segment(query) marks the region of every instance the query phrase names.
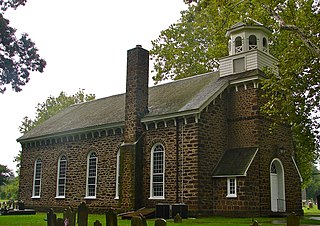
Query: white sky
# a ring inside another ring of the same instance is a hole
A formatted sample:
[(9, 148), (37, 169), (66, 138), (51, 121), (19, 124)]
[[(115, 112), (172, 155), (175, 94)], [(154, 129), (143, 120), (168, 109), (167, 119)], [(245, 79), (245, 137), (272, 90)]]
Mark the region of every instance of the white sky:
[(56, 97), (63, 91), (70, 95), (76, 93), (80, 88), (85, 89), (85, 93), (93, 93), (99, 98), (125, 92), (126, 62), (127, 50), (133, 48), (138, 44), (147, 50), (151, 50), (151, 41), (157, 38), (162, 30), (168, 28), (170, 24), (175, 23), (180, 17), (180, 11), (188, 7), (180, 0), (123, 0), (119, 1), (87, 0), (28, 0), (27, 4), (14, 11), (6, 12), (5, 17), (10, 20), (10, 25), (20, 32), (26, 32), (36, 44), (40, 54), (48, 63), (44, 73), (34, 73), (30, 75), (31, 81), (18, 93), (13, 92), (9, 86), (6, 92), (0, 96), (0, 144), (0, 164), (6, 165), (11, 169), (16, 170), (13, 160), (21, 148), (16, 139), (21, 136), (18, 129), (24, 116), (34, 118), (36, 105), (45, 101), (50, 95)]

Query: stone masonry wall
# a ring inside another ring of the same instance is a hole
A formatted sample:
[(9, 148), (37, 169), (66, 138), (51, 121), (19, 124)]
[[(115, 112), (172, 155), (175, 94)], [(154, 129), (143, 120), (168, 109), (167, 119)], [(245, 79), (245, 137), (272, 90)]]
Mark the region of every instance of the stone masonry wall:
[(198, 196), (199, 208), (200, 214), (208, 215), (212, 215), (212, 212), (214, 204), (212, 197), (213, 197), (213, 191), (217, 189), (213, 185), (213, 180), (212, 175), (214, 168), (217, 164), (226, 148), (227, 144), (227, 138), (228, 134), (227, 132), (226, 109), (226, 99), (227, 95), (225, 91), (223, 94), (207, 107), (201, 114), (199, 122), (199, 187), (199, 198)]
[[(271, 122), (260, 115), (259, 108), (261, 104), (259, 89), (254, 88), (254, 84), (246, 84), (246, 86), (230, 87), (228, 95), (228, 148), (249, 147), (258, 147), (259, 151), (249, 169), (246, 177), (237, 177), (237, 198), (226, 198), (227, 192), (227, 178), (215, 178), (213, 183), (214, 189), (214, 214), (232, 216), (244, 216), (249, 213), (253, 216), (264, 216), (271, 215), (270, 172), (270, 164), (274, 158), (279, 158), (284, 167), (285, 179), (285, 190), (287, 207), (287, 212), (294, 211), (301, 214), (301, 189), (298, 174), (291, 157), (293, 153), (292, 138), (289, 127), (284, 126), (280, 126), (274, 129), (271, 134), (270, 130)], [(287, 151), (283, 154), (280, 154), (280, 147)]]
[[(118, 202), (115, 198), (116, 157), (118, 149), (123, 139), (121, 134), (97, 138), (93, 138), (44, 146), (28, 148), (23, 148), (22, 153), (20, 191), (20, 197), (25, 203), (26, 207), (30, 207), (39, 210), (47, 211), (49, 207), (60, 209), (65, 208), (68, 206), (76, 207), (84, 200), (90, 208), (94, 207), (97, 211), (112, 207), (118, 207)], [(98, 174), (97, 179), (97, 190), (96, 199), (86, 200), (84, 198), (86, 194), (87, 154), (91, 151), (96, 151), (98, 158), (97, 170)], [(65, 198), (61, 199), (56, 199), (58, 157), (64, 153), (67, 157), (67, 172), (66, 191)], [(32, 199), (33, 180), (34, 174), (33, 170), (35, 161), (39, 156), (42, 160), (41, 198)]]
[[(185, 126), (184, 122), (181, 118), (178, 123), (179, 148), (178, 149), (179, 166), (178, 173), (178, 195), (177, 192), (177, 186), (176, 181), (177, 171), (176, 158), (177, 130), (173, 120), (168, 122), (166, 127), (162, 124), (158, 124), (156, 129), (150, 125), (146, 137), (146, 147), (144, 155), (145, 169), (144, 183), (145, 191), (144, 195), (146, 199), (147, 207), (154, 207), (158, 203), (170, 203), (183, 202), (187, 204), (190, 211), (198, 211), (198, 157), (197, 153), (198, 141), (198, 128), (194, 121), (191, 118)], [(164, 144), (165, 152), (165, 199), (160, 200), (156, 199), (149, 199), (150, 195), (150, 178), (151, 150), (154, 144), (159, 143)]]

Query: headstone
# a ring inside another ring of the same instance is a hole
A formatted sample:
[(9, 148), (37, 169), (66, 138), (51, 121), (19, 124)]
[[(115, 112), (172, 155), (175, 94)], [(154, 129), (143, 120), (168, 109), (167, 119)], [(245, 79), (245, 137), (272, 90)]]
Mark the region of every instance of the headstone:
[(57, 218), (56, 222), (56, 226), (65, 226), (64, 221), (65, 220), (61, 218)]
[(89, 212), (88, 208), (84, 202), (82, 202), (78, 207), (78, 226), (88, 226), (88, 212)]
[(287, 226), (300, 226), (300, 220), (299, 216), (297, 216), (294, 212), (290, 214), (287, 218)]
[(159, 218), (160, 219), (156, 219), (155, 222), (155, 226), (166, 226), (166, 220), (165, 219)]
[(115, 226), (119, 225), (117, 223), (117, 215), (112, 209), (108, 209), (110, 210), (107, 210), (106, 215), (106, 225), (109, 226)]
[(174, 223), (182, 223), (182, 219), (179, 213), (178, 212), (174, 218)]
[(24, 210), (25, 208), (24, 202), (21, 200), (20, 199), (17, 203), (19, 211), (20, 210)]
[(131, 219), (131, 226), (142, 226), (142, 221), (141, 217), (137, 216), (133, 216)]
[(94, 226), (102, 226), (102, 225), (99, 220), (97, 220), (94, 222)]
[(56, 226), (56, 213), (55, 215), (52, 208), (48, 211), (47, 216), (47, 226)]
[(69, 207), (66, 209), (65, 210), (63, 214), (63, 218), (65, 222), (65, 224), (67, 224), (69, 226), (75, 226), (76, 218), (76, 213), (71, 209), (73, 208)]
[(147, 221), (145, 216), (142, 216), (144, 215), (140, 213), (139, 215), (142, 221), (142, 226), (147, 226)]
[(255, 219), (251, 225), (252, 226), (259, 226), (257, 219), (256, 221)]

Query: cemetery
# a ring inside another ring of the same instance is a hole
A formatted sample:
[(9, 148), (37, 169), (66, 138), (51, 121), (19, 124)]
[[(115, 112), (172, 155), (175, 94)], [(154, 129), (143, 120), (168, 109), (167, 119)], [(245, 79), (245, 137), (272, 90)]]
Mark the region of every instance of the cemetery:
[[(105, 226), (158, 226), (184, 226), (189, 225), (194, 226), (199, 225), (203, 226), (216, 225), (222, 226), (226, 225), (253, 226), (262, 225), (260, 226), (283, 225), (294, 226), (298, 225), (302, 226), (313, 225), (319, 225), (320, 216), (318, 218), (320, 211), (316, 206), (309, 208), (305, 207), (306, 216), (298, 216), (293, 213), (289, 214), (287, 217), (269, 218), (236, 218), (214, 217), (185, 218), (181, 217), (180, 212), (175, 214), (172, 210), (172, 206), (170, 206), (170, 211), (167, 219), (157, 217), (156, 215), (151, 219), (144, 216), (147, 211), (136, 211), (131, 213), (131, 218), (128, 217), (128, 214), (118, 213), (113, 209), (108, 209), (102, 214), (93, 214), (89, 207), (83, 202), (79, 206), (74, 208), (68, 207), (62, 212), (56, 212), (51, 208), (46, 213), (42, 212), (38, 212), (33, 215), (18, 216), (6, 215), (0, 215), (0, 225), (4, 225), (8, 226), (12, 225), (53, 226)], [(6, 208), (18, 208), (22, 206), (17, 202), (11, 202), (11, 206)], [(3, 207), (3, 203), (1, 203), (2, 209)]]

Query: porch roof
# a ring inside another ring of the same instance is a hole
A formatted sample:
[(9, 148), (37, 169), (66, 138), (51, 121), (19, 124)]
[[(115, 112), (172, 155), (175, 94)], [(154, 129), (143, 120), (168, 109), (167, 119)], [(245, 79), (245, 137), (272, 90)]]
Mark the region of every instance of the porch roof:
[(222, 157), (218, 163), (218, 164), (214, 170), (213, 175), (213, 177), (227, 177), (246, 176), (248, 170), (259, 148), (255, 147), (248, 147), (246, 148), (240, 148), (227, 150)]

